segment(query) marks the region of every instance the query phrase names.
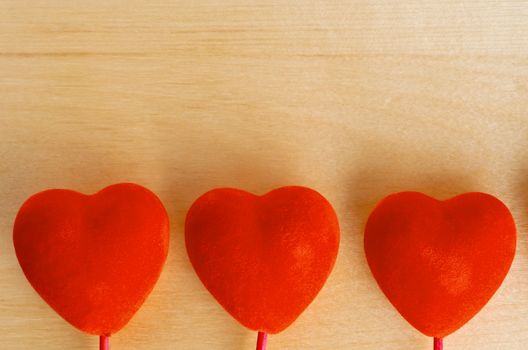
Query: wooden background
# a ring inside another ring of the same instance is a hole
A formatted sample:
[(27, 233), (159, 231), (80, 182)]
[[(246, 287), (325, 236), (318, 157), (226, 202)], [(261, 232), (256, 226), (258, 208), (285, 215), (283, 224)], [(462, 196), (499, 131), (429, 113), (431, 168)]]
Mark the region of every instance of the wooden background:
[(466, 191), (485, 191), (500, 197), (512, 210), (519, 228), (518, 254), (503, 286), (484, 310), (461, 330), (446, 339), (446, 349), (526, 349), (528, 331), (528, 1), (471, 0), (337, 1), (332, 0), (282, 1), (203, 0), (181, 1), (134, 1), (0, 0), (0, 349), (97, 349), (97, 338), (76, 331), (56, 315), (30, 287), (17, 264), (11, 239), (13, 219), (20, 205), (32, 193), (49, 188), (70, 188), (89, 193), (115, 182), (134, 181), (158, 193), (170, 213), (172, 231), (170, 256), (160, 281), (142, 309), (124, 330), (112, 337), (113, 349), (253, 349), (256, 335), (235, 323), (204, 289), (190, 267), (184, 248), (182, 226), (186, 210), (198, 195), (217, 186), (234, 186), (260, 194), (281, 185), (296, 184), (314, 187), (335, 205), (342, 227), (341, 247), (335, 270), (318, 298), (288, 330), (270, 338), (269, 349), (431, 349), (431, 340), (415, 331), (398, 315), (378, 289), (366, 265), (362, 245), (363, 227), (369, 211), (382, 196), (400, 190), (419, 190), (442, 199)]

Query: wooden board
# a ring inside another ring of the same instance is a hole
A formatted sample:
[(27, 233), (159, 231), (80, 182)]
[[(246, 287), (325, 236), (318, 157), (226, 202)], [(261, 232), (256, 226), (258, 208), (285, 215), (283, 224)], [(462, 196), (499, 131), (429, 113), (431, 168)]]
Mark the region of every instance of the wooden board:
[(446, 339), (446, 349), (525, 349), (528, 341), (528, 215), (528, 3), (524, 1), (408, 1), (204, 1), (58, 1), (0, 0), (0, 349), (97, 349), (97, 339), (74, 330), (54, 313), (30, 287), (19, 268), (12, 245), (12, 223), (19, 206), (32, 193), (49, 188), (70, 188), (90, 193), (112, 183), (133, 180), (157, 192), (170, 212), (172, 231), (169, 261), (151, 297), (129, 325), (112, 339), (112, 349), (253, 349), (256, 336), (233, 321), (203, 288), (191, 268), (185, 252), (182, 226), (187, 208), (201, 193), (218, 186), (236, 186), (259, 194), (285, 184), (307, 185), (320, 191), (335, 205), (342, 227), (341, 247), (335, 271), (317, 299), (289, 330), (270, 338), (269, 349), (431, 349), (431, 340), (415, 331), (398, 315), (378, 289), (366, 265), (362, 244), (364, 221), (376, 202), (389, 192), (418, 189), (442, 199), (466, 191), (486, 191), (499, 197), (511, 208), (519, 228), (518, 254), (506, 282), (485, 309), (460, 331)]

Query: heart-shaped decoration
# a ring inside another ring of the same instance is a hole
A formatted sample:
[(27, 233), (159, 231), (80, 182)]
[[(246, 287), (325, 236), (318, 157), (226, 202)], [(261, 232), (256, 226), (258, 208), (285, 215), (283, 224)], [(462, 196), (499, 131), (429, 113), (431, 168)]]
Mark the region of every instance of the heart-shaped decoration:
[(108, 187), (93, 195), (86, 195), (69, 190), (48, 190), (33, 195), (21, 207), (15, 221), (13, 237), (17, 258), (28, 280), (45, 301), (64, 319), (82, 331), (96, 335), (109, 335), (115, 333), (126, 324), (140, 307), (154, 286), (160, 274), (168, 252), (169, 232), (168, 216), (160, 200), (149, 190), (134, 184), (116, 184)]
[(304, 187), (291, 186), (277, 189), (262, 196), (257, 196), (238, 189), (217, 189), (207, 192), (194, 202), (187, 215), (185, 226), (186, 248), (194, 269), (205, 286), (223, 307), (237, 320), (247, 328), (268, 333), (278, 333), (290, 325), (312, 301), (321, 289), (330, 273), (336, 259), (339, 243), (339, 226), (335, 212), (327, 200), (315, 191)]
[(516, 231), (513, 218), (506, 206), (493, 196), (482, 193), (466, 193), (441, 202), (418, 192), (402, 192), (388, 196), (379, 203), (371, 214), (366, 225), (364, 242), (366, 255), (370, 268), (381, 289), (394, 306), (409, 323), (426, 335), (438, 338), (443, 338), (461, 327), (480, 311), (500, 286), (510, 267), (515, 253), (516, 243)]

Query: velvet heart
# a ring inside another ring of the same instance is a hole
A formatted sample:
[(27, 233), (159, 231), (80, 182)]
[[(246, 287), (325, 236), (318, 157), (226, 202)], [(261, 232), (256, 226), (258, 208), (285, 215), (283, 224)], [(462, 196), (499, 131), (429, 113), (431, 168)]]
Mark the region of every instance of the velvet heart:
[(169, 226), (167, 214), (160, 200), (149, 190), (135, 184), (117, 184), (108, 187), (93, 195), (86, 195), (69, 190), (48, 190), (33, 195), (21, 207), (15, 221), (13, 237), (17, 257), (27, 279), (44, 300), (64, 319), (82, 331), (96, 335), (109, 335), (118, 331), (129, 321), (142, 304), (154, 286), (160, 274), (168, 252)]
[(257, 196), (238, 189), (217, 189), (207, 192), (194, 202), (187, 215), (185, 226), (186, 248), (195, 271), (207, 289), (232, 316), (248, 329), (271, 333), (278, 333), (290, 325), (316, 297), (330, 273), (335, 261), (339, 244), (339, 226), (335, 212), (327, 200), (315, 191), (307, 188), (291, 186), (277, 189), (262, 196)]
[(418, 192), (403, 192), (390, 195), (381, 201), (371, 214), (366, 225), (364, 241), (366, 256), (371, 270), (380, 287), (392, 304), (410, 324), (426, 335), (441, 338), (455, 331), (475, 316), (489, 300), (502, 283), (512, 263), (516, 246), (516, 231), (513, 218), (506, 206), (493, 196), (482, 193), (466, 193), (444, 201), (439, 201)]

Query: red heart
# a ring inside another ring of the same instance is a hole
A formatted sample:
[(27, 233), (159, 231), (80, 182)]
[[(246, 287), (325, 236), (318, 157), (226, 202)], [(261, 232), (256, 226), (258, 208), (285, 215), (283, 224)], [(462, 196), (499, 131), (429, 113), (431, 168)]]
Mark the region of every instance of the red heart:
[(194, 269), (205, 286), (218, 301), (232, 316), (249, 329), (277, 334), (291, 324), (311, 302), (319, 292), (330, 273), (335, 261), (339, 244), (339, 226), (334, 210), (325, 198), (315, 191), (307, 188), (293, 186), (276, 189), (262, 196), (258, 196), (236, 189), (217, 189), (207, 192), (194, 202), (187, 215), (185, 226), (185, 235), (187, 251)]
[(441, 338), (455, 331), (471, 319), (488, 301), (499, 287), (509, 270), (515, 253), (516, 241), (516, 231), (512, 216), (506, 206), (493, 196), (482, 193), (466, 193), (444, 201), (439, 201), (418, 192), (403, 192), (388, 196), (379, 203), (371, 214), (366, 225), (364, 243), (367, 260), (374, 277), (389, 300), (409, 323), (426, 335)]
[(167, 255), (169, 236), (169, 226), (167, 214), (160, 200), (149, 190), (134, 184), (116, 184), (108, 187), (93, 195), (86, 195), (69, 190), (48, 190), (33, 195), (21, 207), (15, 221), (13, 239), (18, 260), (27, 278), (34, 288), (49, 305), (68, 322), (82, 331), (96, 335), (110, 335), (123, 327), (140, 307), (156, 283)]

